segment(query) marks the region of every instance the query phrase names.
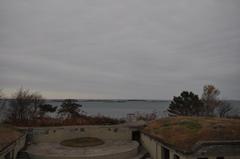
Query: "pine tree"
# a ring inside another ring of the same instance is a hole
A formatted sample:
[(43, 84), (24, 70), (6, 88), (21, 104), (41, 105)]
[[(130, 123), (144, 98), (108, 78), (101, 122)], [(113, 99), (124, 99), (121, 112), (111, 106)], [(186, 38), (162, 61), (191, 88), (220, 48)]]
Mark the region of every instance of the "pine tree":
[(198, 95), (196, 95), (192, 92), (183, 91), (178, 97), (174, 97), (169, 106), (168, 110), (169, 116), (181, 115), (184, 116), (200, 116), (203, 114), (204, 110), (203, 104), (201, 100), (199, 99)]

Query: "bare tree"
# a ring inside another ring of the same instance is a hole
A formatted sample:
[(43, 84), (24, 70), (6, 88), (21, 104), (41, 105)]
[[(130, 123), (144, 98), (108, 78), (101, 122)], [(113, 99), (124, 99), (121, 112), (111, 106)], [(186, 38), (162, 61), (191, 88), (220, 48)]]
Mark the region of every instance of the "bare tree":
[(45, 101), (41, 94), (40, 94), (36, 92), (31, 94), (32, 98), (32, 102), (31, 106), (32, 105), (29, 109), (29, 111), (30, 115), (29, 113), (30, 119), (34, 120), (33, 119), (37, 117), (38, 117), (39, 113), (40, 109), (39, 111), (41, 105), (44, 105)]
[(13, 122), (28, 120), (29, 118), (29, 113), (28, 111), (32, 101), (32, 96), (29, 91), (29, 90), (21, 88), (18, 91), (12, 95), (12, 100), (10, 101), (8, 113), (8, 119), (11, 121), (15, 121)]
[(0, 116), (2, 114), (5, 109), (6, 100), (3, 92), (2, 93), (2, 89), (0, 89)]
[(206, 85), (203, 87), (202, 102), (204, 103), (205, 113), (204, 115), (209, 116), (213, 116), (214, 114), (214, 110), (221, 105), (221, 100), (218, 99), (218, 97), (220, 93), (220, 92), (215, 86), (211, 85)]
[(32, 93), (27, 89), (20, 88), (17, 92), (13, 94), (12, 99), (10, 102), (8, 112), (8, 119), (12, 122), (18, 122), (18, 121), (22, 122), (26, 121), (33, 120), (37, 117), (38, 117), (39, 107), (40, 105), (44, 104), (44, 100), (40, 93)]
[(220, 106), (218, 106), (217, 110), (219, 117), (226, 117), (227, 113), (233, 109), (231, 108), (233, 108), (229, 102), (223, 101)]

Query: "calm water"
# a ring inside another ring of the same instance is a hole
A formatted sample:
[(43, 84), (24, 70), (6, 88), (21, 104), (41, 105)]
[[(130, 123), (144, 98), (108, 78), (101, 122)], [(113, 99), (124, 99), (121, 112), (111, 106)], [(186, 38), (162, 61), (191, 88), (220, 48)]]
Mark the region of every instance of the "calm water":
[[(132, 113), (136, 113), (145, 114), (154, 112), (158, 112), (157, 113), (159, 117), (163, 116), (167, 116), (167, 112), (166, 111), (170, 103), (170, 101), (147, 101), (149, 100), (143, 101), (114, 101), (108, 100), (110, 101), (81, 101), (77, 102), (83, 105), (81, 109), (89, 115), (102, 115), (117, 118), (125, 118), (127, 114)], [(229, 101), (233, 107), (233, 109), (230, 114), (240, 114), (240, 101)], [(62, 101), (60, 101), (48, 100), (47, 103), (51, 104), (54, 106), (60, 106)], [(4, 116), (2, 114), (0, 118)]]
[[(82, 105), (82, 110), (86, 112), (89, 115), (103, 115), (112, 117), (117, 118), (122, 118), (126, 117), (127, 114), (132, 113), (137, 113), (144, 114), (148, 113), (157, 112), (157, 113), (159, 117), (168, 115), (166, 111), (170, 103), (170, 101), (151, 101), (145, 100), (147, 101), (122, 101), (118, 102), (114, 101), (82, 101), (78, 102)], [(229, 101), (233, 107), (233, 109), (230, 114), (240, 114), (240, 101)], [(50, 104), (57, 106), (60, 106), (61, 102), (62, 101), (58, 102), (50, 101)]]
[[(161, 116), (165, 114), (167, 114), (163, 112), (168, 108), (170, 101), (123, 101), (119, 102), (113, 101), (82, 101), (78, 102), (82, 105), (82, 110), (88, 114), (89, 115), (102, 115), (117, 118), (121, 118), (126, 117), (127, 114), (132, 113), (139, 113), (144, 114), (149, 113), (156, 112)], [(51, 101), (50, 104), (57, 106), (58, 106), (62, 103), (60, 102), (55, 102)]]

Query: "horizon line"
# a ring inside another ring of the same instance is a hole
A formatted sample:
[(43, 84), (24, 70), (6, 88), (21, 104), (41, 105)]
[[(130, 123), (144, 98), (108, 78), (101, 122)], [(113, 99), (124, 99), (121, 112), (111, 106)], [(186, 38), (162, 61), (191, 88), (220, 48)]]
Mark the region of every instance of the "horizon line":
[[(121, 101), (170, 101), (173, 99), (144, 99), (128, 98), (104, 98), (100, 99), (102, 98), (43, 98), (46, 100), (63, 100), (67, 99), (80, 100), (92, 100), (99, 101), (104, 100), (113, 101), (115, 100), (118, 101), (116, 100)], [(222, 99), (220, 100), (233, 101), (240, 101), (240, 99)], [(14, 99), (12, 98), (4, 98), (8, 100)]]

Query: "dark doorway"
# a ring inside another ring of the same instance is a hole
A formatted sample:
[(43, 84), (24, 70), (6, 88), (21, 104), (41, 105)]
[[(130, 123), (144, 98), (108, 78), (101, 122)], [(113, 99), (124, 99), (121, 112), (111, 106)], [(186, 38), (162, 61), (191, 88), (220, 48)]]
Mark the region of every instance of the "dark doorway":
[(141, 131), (136, 130), (138, 131), (132, 131), (132, 140), (137, 141), (140, 143), (140, 137), (141, 139), (140, 135), (141, 137), (140, 132)]
[(11, 159), (11, 155), (9, 151), (4, 157), (6, 159)]
[(180, 157), (178, 155), (174, 154), (174, 159), (180, 159)]
[(169, 150), (167, 148), (163, 147), (162, 148), (162, 159), (169, 159)]

